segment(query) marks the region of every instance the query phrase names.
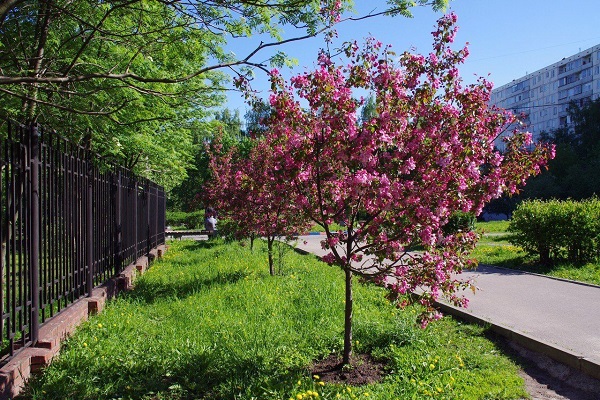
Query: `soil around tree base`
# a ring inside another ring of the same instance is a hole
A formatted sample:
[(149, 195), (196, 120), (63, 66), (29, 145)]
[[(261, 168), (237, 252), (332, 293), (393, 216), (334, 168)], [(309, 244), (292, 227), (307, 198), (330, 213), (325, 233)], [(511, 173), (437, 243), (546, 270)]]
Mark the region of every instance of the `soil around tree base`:
[[(548, 357), (529, 350), (502, 337), (494, 338), (505, 354), (512, 358), (520, 368), (519, 374), (524, 380), (525, 388), (532, 400), (600, 400), (600, 381), (553, 360)], [(328, 357), (313, 364), (312, 374), (317, 375), (324, 382), (359, 386), (379, 382), (386, 376), (385, 363), (376, 360), (368, 354), (361, 354), (353, 356), (353, 368), (343, 368), (342, 357), (333, 353)]]
[(313, 375), (318, 375), (321, 380), (328, 383), (344, 384), (354, 386), (359, 386), (379, 382), (382, 380), (385, 375), (384, 369), (385, 367), (384, 363), (376, 360), (368, 354), (362, 354), (354, 355), (352, 359), (352, 366), (344, 368), (341, 356), (333, 354), (328, 357), (315, 363), (312, 368)]

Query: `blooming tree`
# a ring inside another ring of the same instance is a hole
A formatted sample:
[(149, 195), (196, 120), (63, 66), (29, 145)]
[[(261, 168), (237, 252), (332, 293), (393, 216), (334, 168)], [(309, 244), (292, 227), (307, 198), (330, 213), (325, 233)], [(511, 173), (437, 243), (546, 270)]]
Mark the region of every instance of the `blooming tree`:
[(238, 147), (234, 146), (225, 152), (220, 138), (212, 143), (210, 166), (213, 178), (206, 190), (208, 197), (224, 214), (235, 222), (236, 234), (240, 237), (263, 237), (267, 242), (270, 275), (275, 275), (273, 251), (274, 242), (280, 237), (291, 237), (308, 229), (309, 221), (293, 202), (284, 195), (290, 191), (289, 180), (273, 169), (273, 155), (266, 141), (259, 138), (252, 140), (252, 146), (248, 154), (244, 156)]
[[(474, 232), (444, 233), (443, 228), (455, 210), (480, 214), (485, 203), (505, 193), (515, 193), (529, 175), (536, 174), (552, 154), (553, 148), (532, 145), (530, 133), (515, 132), (506, 139), (508, 152), (502, 154), (494, 149), (494, 140), (515, 120), (507, 113), (488, 106), (492, 84), (481, 78), (476, 84), (463, 85), (457, 67), (469, 55), (466, 47), (456, 51), (451, 48), (456, 31), (456, 16), (452, 14), (440, 19), (434, 35), (433, 51), (426, 56), (406, 52), (399, 56), (371, 38), (362, 49), (354, 42), (345, 48), (349, 63), (338, 67), (326, 53), (319, 54), (317, 70), (293, 77), (287, 85), (277, 71), (273, 71), (270, 103), (274, 110), (265, 139), (273, 155), (273, 170), (287, 179), (290, 190), (272, 194), (296, 204), (316, 223), (324, 227), (326, 238), (321, 245), (330, 252), (322, 258), (327, 263), (338, 266), (346, 273), (344, 363), (350, 363), (352, 351), (352, 276), (357, 275), (376, 280), (398, 294), (416, 293), (425, 310), (420, 318), (422, 324), (439, 317), (432, 305), (442, 294), (455, 304), (466, 306), (467, 301), (457, 293), (470, 284), (456, 277), (463, 268), (475, 265), (468, 257), (478, 237)], [(356, 89), (372, 91), (376, 108), (375, 117), (359, 122), (357, 116), (362, 100), (356, 100)], [(334, 232), (332, 223), (343, 224), (347, 230)], [(417, 245), (422, 251), (409, 251)]]

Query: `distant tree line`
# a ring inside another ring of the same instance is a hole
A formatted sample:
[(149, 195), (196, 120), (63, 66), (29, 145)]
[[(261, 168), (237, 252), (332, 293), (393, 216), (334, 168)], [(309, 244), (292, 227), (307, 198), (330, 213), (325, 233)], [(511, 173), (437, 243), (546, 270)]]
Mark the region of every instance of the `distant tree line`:
[(570, 124), (541, 134), (540, 141), (556, 144), (556, 157), (548, 163), (548, 169), (537, 176), (529, 180), (527, 184), (517, 196), (504, 197), (493, 202), (485, 209), (490, 212), (510, 215), (517, 205), (525, 199), (548, 200), (552, 199), (565, 200), (569, 199), (580, 200), (600, 195), (600, 98), (581, 106), (571, 103), (567, 110)]

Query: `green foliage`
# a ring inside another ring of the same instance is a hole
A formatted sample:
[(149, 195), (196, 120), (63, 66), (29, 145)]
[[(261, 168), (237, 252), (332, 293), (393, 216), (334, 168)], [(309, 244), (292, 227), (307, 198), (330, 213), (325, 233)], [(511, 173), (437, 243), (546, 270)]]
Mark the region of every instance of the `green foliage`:
[(584, 262), (599, 259), (600, 239), (600, 202), (596, 197), (582, 202), (553, 200), (545, 202), (537, 200), (522, 202), (515, 211), (509, 226), (508, 231), (512, 233), (511, 242), (523, 248), (527, 253), (538, 256), (544, 265), (556, 260), (566, 259), (572, 262)]
[(471, 256), (481, 264), (492, 265), (546, 275), (554, 277), (600, 285), (600, 262), (592, 262), (583, 264), (557, 260), (551, 265), (544, 265), (534, 261), (521, 247), (512, 245), (508, 240), (511, 235), (507, 230), (509, 221), (494, 221), (490, 222), (477, 223), (477, 230), (481, 233), (481, 238)]
[[(0, 25), (0, 87), (3, 91), (3, 101), (0, 107), (0, 118), (11, 118), (21, 121), (36, 121), (103, 155), (164, 186), (167, 190), (178, 184), (186, 175), (186, 168), (191, 158), (192, 133), (213, 107), (219, 105), (225, 98), (219, 90), (226, 82), (226, 77), (222, 72), (209, 71), (185, 82), (174, 81), (175, 77), (188, 75), (205, 66), (212, 48), (223, 44), (223, 38), (209, 33), (190, 35), (193, 28), (190, 19), (165, 3), (136, 1), (121, 3), (104, 2), (100, 5), (82, 1), (39, 2), (26, 0), (10, 11)], [(43, 81), (33, 84), (11, 83), (1, 79), (23, 79), (35, 75)], [(64, 82), (44, 81), (60, 77)], [(40, 61), (33, 68), (32, 60)]]
[[(249, 37), (256, 34), (273, 40), (269, 47), (281, 39), (284, 27), (291, 27), (299, 35), (316, 34), (330, 25), (331, 20), (319, 9), (333, 5), (319, 0), (285, 0), (264, 3), (199, 1), (175, 2), (134, 0), (123, 2), (50, 1), (21, 0), (0, 2), (0, 89), (2, 96), (0, 119), (11, 118), (23, 122), (38, 122), (124, 165), (140, 175), (158, 182), (168, 190), (180, 184), (188, 175), (188, 168), (195, 158), (197, 132), (216, 108), (223, 103), (229, 78), (222, 70), (228, 68), (242, 75), (247, 73), (243, 66), (263, 67), (250, 57), (260, 52), (259, 44), (238, 57), (225, 50), (226, 38)], [(343, 13), (351, 6), (344, 0), (338, 10)], [(278, 53), (275, 57), (280, 64), (284, 57)]]
[(475, 215), (472, 213), (468, 213), (460, 211), (456, 211), (450, 216), (449, 220), (443, 228), (444, 235), (449, 235), (454, 234), (458, 232), (467, 232), (471, 231), (475, 229), (476, 219)]
[(572, 122), (568, 127), (563, 127), (541, 135), (541, 140), (556, 144), (556, 158), (550, 161), (548, 170), (529, 181), (523, 192), (523, 198), (551, 199), (556, 198), (565, 200), (571, 198), (577, 200), (588, 198), (594, 195), (600, 195), (600, 98), (581, 106), (571, 104), (567, 110)]
[(166, 225), (173, 228), (196, 229), (204, 229), (204, 211), (185, 212), (177, 211), (166, 211)]
[(312, 362), (342, 349), (338, 327), (343, 319), (344, 280), (340, 271), (328, 267), (313, 257), (290, 253), (288, 265), (282, 272), (285, 276), (270, 276), (264, 266), (264, 242), (256, 243), (260, 248), (251, 253), (247, 246), (225, 245), (218, 240), (210, 242), (173, 241), (162, 259), (155, 262), (150, 270), (138, 280), (134, 291), (109, 303), (105, 311), (89, 320), (62, 346), (60, 356), (27, 386), (24, 399), (187, 399), (191, 398), (248, 399), (285, 399), (302, 394), (327, 400), (360, 398), (383, 399), (409, 398), (514, 399), (526, 397), (518, 369), (487, 336), (484, 328), (458, 323), (447, 317), (423, 330), (415, 325), (417, 308), (397, 309), (384, 298), (385, 290), (371, 285), (356, 285), (355, 337), (357, 352), (369, 352), (378, 359), (387, 362), (387, 375), (381, 383), (355, 387), (326, 383), (310, 372)]
[(362, 108), (360, 113), (361, 117), (361, 120), (363, 123), (370, 120), (375, 117), (376, 117), (377, 113), (376, 108), (375, 99), (373, 95), (370, 95), (366, 100)]
[(243, 124), (239, 115), (239, 111), (233, 111), (225, 109), (217, 113), (215, 119), (203, 124), (194, 134), (192, 153), (194, 157), (189, 166), (189, 173), (169, 194), (167, 209), (191, 211), (206, 207), (204, 196), (202, 189), (205, 185), (210, 184), (211, 174), (209, 166), (209, 151), (205, 146), (212, 142), (216, 134), (222, 134), (223, 148), (224, 153), (234, 146), (239, 147), (241, 156), (246, 156), (249, 152), (252, 142), (242, 129)]
[(267, 101), (257, 100), (252, 103), (251, 109), (247, 111), (244, 117), (246, 121), (247, 131), (248, 135), (256, 137), (264, 134), (268, 128), (264, 123), (271, 114), (272, 110), (270, 105)]

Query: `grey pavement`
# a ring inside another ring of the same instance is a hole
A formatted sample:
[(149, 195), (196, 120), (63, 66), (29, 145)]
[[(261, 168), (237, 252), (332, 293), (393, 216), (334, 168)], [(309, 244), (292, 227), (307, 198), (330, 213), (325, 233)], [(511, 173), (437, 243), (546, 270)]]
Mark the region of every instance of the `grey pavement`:
[[(463, 293), (469, 300), (468, 308), (457, 308), (441, 301), (438, 305), (443, 311), (473, 322), (490, 324), (491, 329), (526, 347), (546, 355), (596, 378), (600, 380), (600, 287), (550, 278), (543, 276), (489, 266), (479, 266), (476, 270), (464, 272), (460, 277), (473, 280), (478, 290), (474, 293), (468, 290)], [(326, 253), (319, 245), (324, 236), (314, 235), (300, 236), (296, 248), (320, 256)]]

